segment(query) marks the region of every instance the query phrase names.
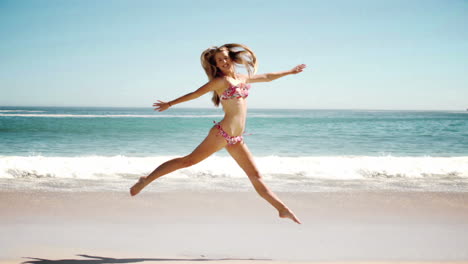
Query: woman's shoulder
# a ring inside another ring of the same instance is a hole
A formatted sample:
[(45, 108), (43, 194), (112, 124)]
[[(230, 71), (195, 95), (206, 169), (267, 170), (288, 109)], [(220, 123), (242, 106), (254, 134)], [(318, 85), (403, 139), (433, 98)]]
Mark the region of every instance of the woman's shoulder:
[(222, 93), (227, 87), (231, 85), (231, 82), (224, 76), (219, 76), (221, 77), (216, 77), (210, 81), (214, 86), (214, 90), (218, 92), (218, 93)]

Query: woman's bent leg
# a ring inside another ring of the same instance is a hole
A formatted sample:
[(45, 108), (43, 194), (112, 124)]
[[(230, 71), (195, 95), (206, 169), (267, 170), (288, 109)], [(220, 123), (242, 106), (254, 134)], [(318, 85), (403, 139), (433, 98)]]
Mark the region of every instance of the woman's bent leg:
[(156, 179), (167, 174), (179, 169), (191, 166), (205, 159), (214, 153), (218, 151), (227, 145), (226, 140), (218, 135), (218, 130), (213, 127), (210, 131), (208, 135), (200, 145), (190, 154), (184, 157), (176, 158), (165, 162), (159, 166), (151, 173), (145, 177), (141, 177), (137, 183), (130, 188), (130, 194), (133, 196), (139, 193), (143, 188)]
[(253, 157), (247, 147), (245, 143), (242, 142), (237, 144), (227, 146), (226, 149), (239, 165), (246, 173), (258, 194), (263, 198), (268, 201), (271, 205), (277, 209), (281, 218), (288, 218), (299, 224), (301, 223), (299, 220), (289, 208), (272, 192), (264, 182), (262, 177), (254, 162)]

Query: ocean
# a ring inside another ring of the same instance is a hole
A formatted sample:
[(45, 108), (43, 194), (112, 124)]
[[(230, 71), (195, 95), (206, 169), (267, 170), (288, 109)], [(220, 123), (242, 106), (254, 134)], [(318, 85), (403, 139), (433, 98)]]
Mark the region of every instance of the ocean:
[[(468, 192), (468, 111), (413, 111), (249, 109), (245, 139), (266, 182), (274, 191), (285, 192), (385, 191), (423, 191)], [(148, 108), (58, 107), (0, 107), (0, 186), (2, 190), (21, 191), (26, 190), (83, 192), (90, 191), (126, 191), (141, 176), (149, 173), (166, 160), (190, 153), (206, 136), (214, 121), (220, 121), (224, 114), (219, 108), (201, 109), (175, 108), (160, 113)], [(183, 190), (198, 191), (254, 191), (247, 177), (224, 149), (195, 166), (178, 171), (160, 178), (143, 191), (159, 192)]]

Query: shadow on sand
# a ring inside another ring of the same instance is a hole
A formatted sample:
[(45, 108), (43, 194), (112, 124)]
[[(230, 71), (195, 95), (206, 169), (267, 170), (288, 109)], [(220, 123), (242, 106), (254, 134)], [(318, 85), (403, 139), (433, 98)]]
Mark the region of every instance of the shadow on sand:
[(240, 260), (247, 261), (245, 260), (267, 261), (271, 261), (271, 259), (256, 259), (252, 258), (248, 259), (226, 258), (217, 259), (201, 258), (195, 258), (193, 259), (187, 258), (188, 259), (176, 258), (120, 258), (122, 259), (95, 256), (85, 255), (76, 255), (85, 258), (89, 259), (63, 259), (55, 260), (36, 258), (24, 257), (32, 260), (28, 261), (22, 262), (22, 264), (100, 264), (123, 263), (135, 263), (149, 261), (187, 261), (191, 261), (195, 262), (202, 261), (221, 261), (236, 260)]

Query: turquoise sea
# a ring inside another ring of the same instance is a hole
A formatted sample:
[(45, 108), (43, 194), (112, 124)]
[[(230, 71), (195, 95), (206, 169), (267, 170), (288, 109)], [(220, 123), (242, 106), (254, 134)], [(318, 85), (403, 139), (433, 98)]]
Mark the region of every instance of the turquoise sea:
[[(413, 111), (249, 109), (245, 140), (266, 180), (279, 191), (301, 191), (384, 190), (407, 191), (468, 191), (468, 111)], [(204, 138), (215, 121), (221, 120), (223, 116), (221, 109), (192, 109), (176, 108), (160, 113), (150, 108), (47, 107), (0, 107), (0, 188), (11, 189), (71, 190), (118, 190), (126, 188), (141, 175), (147, 174), (162, 162), (170, 158), (190, 153)], [(165, 191), (181, 189), (235, 191), (250, 190), (247, 178), (223, 149), (203, 162), (160, 179), (162, 185), (152, 191)]]

